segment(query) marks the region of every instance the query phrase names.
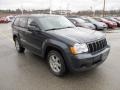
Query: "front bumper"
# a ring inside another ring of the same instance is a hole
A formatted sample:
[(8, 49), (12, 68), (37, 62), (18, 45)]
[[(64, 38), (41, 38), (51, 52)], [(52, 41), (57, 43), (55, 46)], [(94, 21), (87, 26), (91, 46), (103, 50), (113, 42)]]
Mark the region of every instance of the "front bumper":
[(108, 28), (109, 27), (97, 27), (97, 30), (104, 30)]
[(107, 59), (110, 49), (110, 47), (108, 46), (103, 50), (92, 54), (88, 53), (87, 53), (76, 55), (75, 56), (71, 55), (68, 61), (69, 61), (69, 62), (68, 66), (70, 71), (85, 71), (96, 67), (102, 63)]

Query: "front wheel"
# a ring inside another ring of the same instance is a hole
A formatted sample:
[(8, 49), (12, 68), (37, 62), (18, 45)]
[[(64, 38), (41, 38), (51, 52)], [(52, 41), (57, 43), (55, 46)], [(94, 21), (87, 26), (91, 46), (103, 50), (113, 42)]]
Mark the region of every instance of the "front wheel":
[(25, 49), (26, 48), (22, 47), (18, 39), (16, 37), (15, 39), (15, 45), (16, 49), (19, 53), (23, 53)]
[(50, 69), (54, 75), (59, 76), (63, 76), (65, 74), (66, 70), (65, 63), (63, 58), (59, 52), (57, 51), (52, 50), (52, 51), (49, 52), (47, 58)]

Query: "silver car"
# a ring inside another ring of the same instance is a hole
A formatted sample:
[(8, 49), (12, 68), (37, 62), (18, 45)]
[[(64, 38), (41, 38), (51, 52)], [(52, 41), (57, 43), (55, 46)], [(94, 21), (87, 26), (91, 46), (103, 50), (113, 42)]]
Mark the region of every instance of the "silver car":
[(108, 28), (107, 24), (106, 24), (102, 22), (100, 22), (90, 17), (85, 17), (87, 18), (83, 18), (84, 20), (89, 22), (93, 24), (94, 26), (95, 24), (96, 30), (104, 30)]
[(80, 18), (69, 18), (69, 19), (75, 26), (79, 27), (83, 27), (89, 29), (95, 30), (96, 29), (94, 25), (93, 24), (86, 21)]

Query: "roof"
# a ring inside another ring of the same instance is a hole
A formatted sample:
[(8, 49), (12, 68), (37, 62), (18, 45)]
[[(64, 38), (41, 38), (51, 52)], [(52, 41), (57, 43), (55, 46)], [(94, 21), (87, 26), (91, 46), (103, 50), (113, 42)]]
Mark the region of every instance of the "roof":
[(48, 14), (28, 14), (24, 15), (19, 15), (15, 17), (40, 17), (53, 16), (62, 16), (60, 15)]

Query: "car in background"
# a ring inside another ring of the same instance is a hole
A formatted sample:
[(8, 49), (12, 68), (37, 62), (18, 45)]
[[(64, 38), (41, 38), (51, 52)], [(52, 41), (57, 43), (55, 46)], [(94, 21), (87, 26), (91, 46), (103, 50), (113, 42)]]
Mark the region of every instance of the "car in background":
[(83, 27), (89, 29), (95, 30), (95, 26), (93, 24), (86, 21), (80, 18), (68, 18), (75, 26), (79, 27)]
[(101, 22), (98, 21), (90, 17), (83, 17), (81, 18), (88, 22), (92, 23), (94, 26), (95, 24), (96, 30), (104, 30), (108, 28), (108, 27), (105, 23)]
[(120, 21), (115, 19), (116, 18), (110, 17), (105, 17), (106, 19), (117, 23), (117, 26), (120, 27)]
[(8, 23), (9, 22), (6, 17), (1, 17), (0, 19), (0, 23)]
[(120, 17), (116, 17), (118, 18), (116, 19), (120, 21)]
[(10, 15), (11, 16), (7, 16), (6, 19), (10, 22), (12, 22), (14, 20), (14, 16)]
[(93, 18), (100, 22), (102, 22), (108, 25), (108, 28), (112, 28), (113, 29), (117, 27), (117, 23), (113, 21), (108, 20), (104, 18), (102, 18), (96, 17), (98, 18)]

